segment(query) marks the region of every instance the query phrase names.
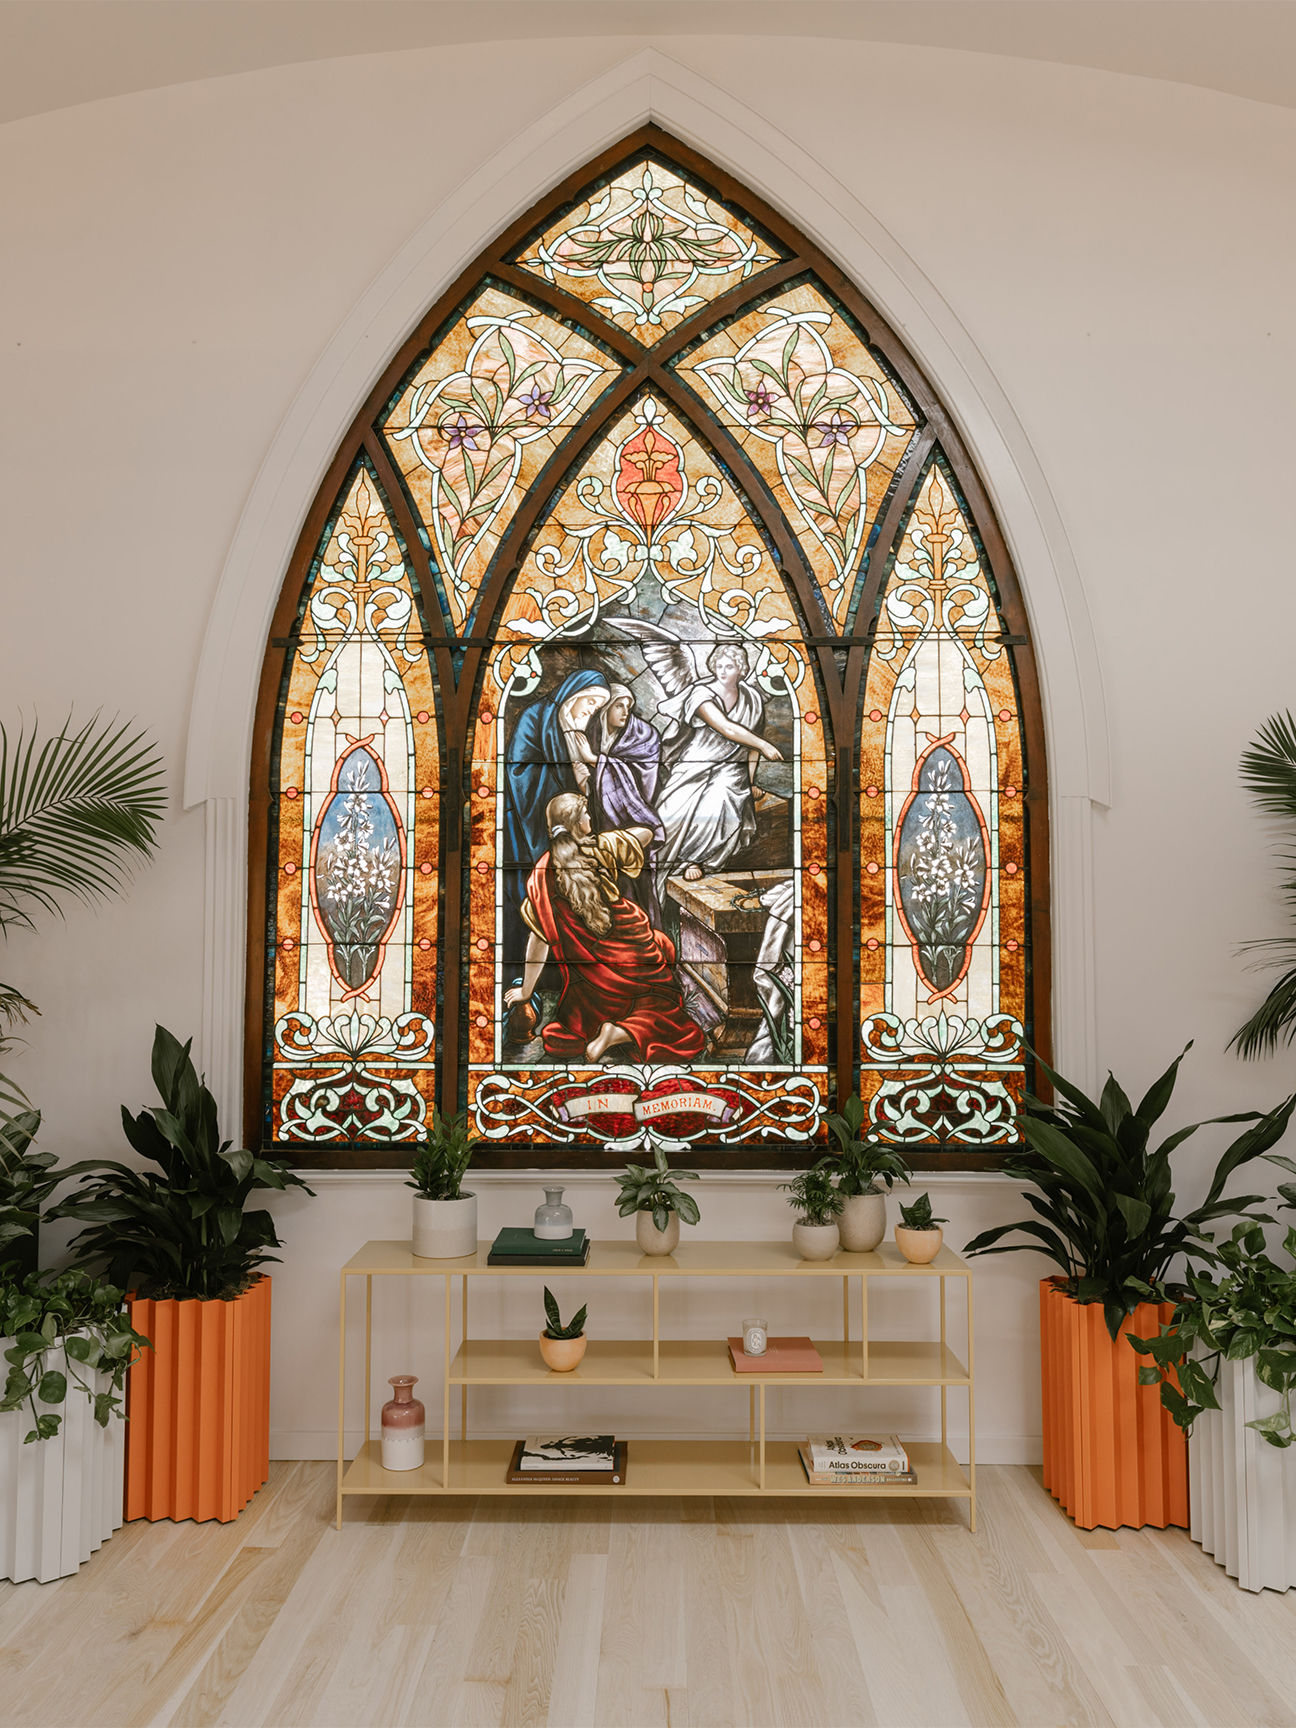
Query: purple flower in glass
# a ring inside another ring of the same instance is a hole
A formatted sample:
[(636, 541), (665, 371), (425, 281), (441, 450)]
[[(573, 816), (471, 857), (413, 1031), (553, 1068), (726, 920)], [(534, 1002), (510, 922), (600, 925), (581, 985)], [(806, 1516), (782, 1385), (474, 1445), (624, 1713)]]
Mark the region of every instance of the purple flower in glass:
[(542, 391), (539, 381), (535, 381), (529, 389), (520, 393), (518, 399), (525, 409), (526, 417), (547, 420), (551, 417), (552, 391)]
[(466, 449), (475, 451), (477, 447), (476, 439), (484, 434), (486, 429), (482, 425), (472, 422), (461, 412), (454, 421), (447, 422), (443, 429), (450, 450)]
[(752, 420), (772, 412), (775, 399), (774, 394), (768, 384), (763, 383), (745, 391), (748, 405), (747, 414), (748, 419)]
[(857, 429), (857, 423), (839, 410), (835, 410), (828, 418), (815, 423), (815, 429), (821, 434), (820, 448), (838, 444), (847, 445), (850, 437)]

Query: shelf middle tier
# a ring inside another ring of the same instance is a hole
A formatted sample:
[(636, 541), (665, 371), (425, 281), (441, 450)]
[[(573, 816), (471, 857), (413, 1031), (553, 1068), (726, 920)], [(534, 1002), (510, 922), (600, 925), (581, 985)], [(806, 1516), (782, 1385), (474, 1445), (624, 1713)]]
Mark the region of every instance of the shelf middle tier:
[(658, 1345), (658, 1372), (654, 1377), (652, 1340), (591, 1340), (577, 1370), (563, 1373), (550, 1370), (543, 1361), (536, 1339), (481, 1339), (462, 1344), (451, 1363), (449, 1378), (453, 1385), (533, 1385), (544, 1382), (613, 1385), (895, 1385), (967, 1385), (967, 1370), (948, 1346), (932, 1341), (870, 1340), (866, 1375), (859, 1341), (814, 1340), (824, 1365), (822, 1374), (739, 1373), (733, 1368), (725, 1341), (662, 1339)]

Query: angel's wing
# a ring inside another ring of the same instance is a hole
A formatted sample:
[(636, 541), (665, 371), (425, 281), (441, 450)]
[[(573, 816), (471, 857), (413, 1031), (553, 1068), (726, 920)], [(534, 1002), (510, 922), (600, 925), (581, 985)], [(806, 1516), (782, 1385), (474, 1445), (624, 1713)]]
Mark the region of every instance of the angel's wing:
[(605, 622), (632, 638), (640, 644), (648, 669), (657, 679), (668, 698), (681, 694), (705, 678), (705, 669), (699, 666), (690, 645), (658, 626), (639, 619), (621, 617), (605, 618)]

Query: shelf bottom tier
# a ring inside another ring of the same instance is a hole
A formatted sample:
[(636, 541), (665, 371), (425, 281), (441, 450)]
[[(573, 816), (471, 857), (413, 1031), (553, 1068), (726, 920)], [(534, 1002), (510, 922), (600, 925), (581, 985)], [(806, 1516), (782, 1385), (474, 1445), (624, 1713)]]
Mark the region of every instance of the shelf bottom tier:
[(909, 1442), (908, 1450), (918, 1478), (917, 1484), (819, 1487), (807, 1483), (794, 1442), (766, 1442), (764, 1487), (760, 1486), (757, 1447), (743, 1441), (631, 1440), (625, 1486), (534, 1484), (510, 1484), (505, 1480), (515, 1441), (486, 1439), (451, 1443), (448, 1481), (442, 1483), (442, 1446), (429, 1440), (425, 1463), (419, 1470), (395, 1472), (381, 1468), (381, 1441), (371, 1439), (344, 1470), (342, 1494), (389, 1495), (463, 1494), (508, 1496), (743, 1495), (882, 1498), (937, 1497), (970, 1498), (972, 1490), (967, 1475), (947, 1448), (936, 1442)]

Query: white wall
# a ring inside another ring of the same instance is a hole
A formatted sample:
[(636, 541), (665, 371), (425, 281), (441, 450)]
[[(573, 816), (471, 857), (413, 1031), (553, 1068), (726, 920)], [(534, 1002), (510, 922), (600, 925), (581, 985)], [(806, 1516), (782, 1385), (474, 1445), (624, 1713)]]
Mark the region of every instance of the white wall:
[[(1091, 614), (1112, 742), (1112, 801), (1094, 823), (1092, 931), (1077, 930), (1085, 857), (1058, 887), (1074, 964), (1059, 1015), (1060, 1048), (1085, 1050), (1084, 990), (1095, 994), (1098, 1062), (1139, 1088), (1195, 1035), (1174, 1121), (1275, 1102), (1292, 1080), (1290, 1058), (1244, 1068), (1222, 1047), (1265, 987), (1234, 955), (1239, 940), (1283, 928), (1266, 836), (1237, 783), (1237, 753), (1265, 716), (1291, 703), (1290, 424), (1296, 349), (1290, 306), (1296, 113), (1171, 84), (955, 53), (853, 43), (683, 38), (655, 45), (754, 111), (858, 201), (914, 280), (926, 280), (1019, 424), (1038, 469), (1035, 506), (1057, 510), (1056, 544), (1075, 561), (1071, 621)], [(69, 702), (136, 716), (163, 740), (176, 794), (203, 639), (223, 567), (274, 441), (371, 282), (492, 152), (643, 45), (623, 39), (531, 42), (327, 61), (128, 96), (1, 128), (0, 471), (5, 553), (0, 610), (0, 718), (60, 719)], [(148, 1047), (155, 1018), (183, 1034), (201, 1027), (204, 998), (204, 817), (175, 799), (158, 859), (129, 898), (8, 939), (0, 970), (44, 1008), (13, 1068), (47, 1115), (42, 1144), (68, 1158), (120, 1152), (117, 1103), (149, 1100)], [(327, 1455), (335, 1422), (336, 1269), (367, 1237), (408, 1234), (400, 1178), (336, 1176), (314, 1199), (277, 1203), (287, 1243), (276, 1279), (275, 1451), (284, 1456)], [(981, 1456), (1034, 1458), (1039, 1427), (1033, 1256), (1009, 1256), (977, 1274)], [(768, 1179), (711, 1181), (704, 1230), (726, 1236), (781, 1234), (788, 1217)], [(440, 1317), (382, 1292), (376, 1376), (407, 1368), (433, 1376)], [(1002, 1181), (964, 1178), (933, 1182), (954, 1246), (1019, 1204)], [(743, 1421), (716, 1393), (607, 1411), (632, 1433), (671, 1421), (694, 1432)], [(1046, 572), (1006, 465), (991, 476), (1038, 624)], [(534, 1186), (494, 1176), (483, 1181), (483, 1233), (530, 1216)], [(573, 1195), (586, 1225), (614, 1230), (607, 1183), (580, 1177)], [(681, 1310), (680, 1330), (734, 1329), (750, 1299), (737, 1290), (722, 1311)], [(1184, 1150), (1184, 1191), (1194, 1194), (1225, 1130), (1211, 1129)], [(520, 1297), (481, 1319), (524, 1337), (538, 1329), (535, 1307)], [(530, 1412), (482, 1396), (481, 1426), (516, 1431)], [(605, 1335), (639, 1321), (608, 1298), (592, 1324)], [(832, 1329), (808, 1295), (779, 1324)], [(314, 487), (301, 480), (279, 506), (297, 522)], [(1056, 709), (1055, 759), (1079, 720)], [(971, 432), (974, 405), (940, 376)], [(324, 443), (298, 464), (308, 476), (328, 459)], [(901, 1402), (870, 1414), (914, 1425)], [(280, 568), (252, 572), (270, 594)], [(1076, 979), (1089, 940), (1093, 979)], [(886, 283), (861, 281), (888, 309)]]

